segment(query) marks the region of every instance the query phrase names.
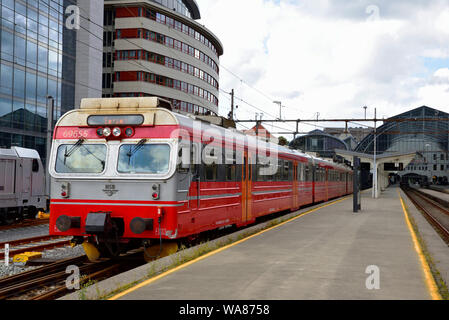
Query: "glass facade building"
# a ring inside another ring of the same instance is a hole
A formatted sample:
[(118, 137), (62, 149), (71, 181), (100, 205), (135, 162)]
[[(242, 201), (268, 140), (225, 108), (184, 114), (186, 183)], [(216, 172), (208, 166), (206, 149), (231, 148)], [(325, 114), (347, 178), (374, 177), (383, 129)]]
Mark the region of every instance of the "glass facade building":
[[(386, 121), (381, 127), (377, 128), (376, 139), (376, 154), (395, 152), (417, 152), (418, 156), (398, 175), (411, 174), (415, 174), (428, 177), (431, 180), (439, 182), (445, 180), (449, 177), (449, 114), (429, 107), (423, 106), (388, 119), (396, 121)], [(372, 154), (374, 153), (374, 134), (370, 134), (362, 140), (355, 150), (357, 152)]]
[(12, 146), (20, 146), (37, 150), (43, 159), (45, 158), (47, 121), (47, 96), (53, 96), (55, 107), (55, 119), (59, 118), (62, 114), (74, 108), (75, 90), (76, 44), (76, 31), (65, 28), (65, 8), (69, 5), (77, 4), (75, 0), (0, 0), (1, 27), (0, 32), (0, 147), (8, 148)]

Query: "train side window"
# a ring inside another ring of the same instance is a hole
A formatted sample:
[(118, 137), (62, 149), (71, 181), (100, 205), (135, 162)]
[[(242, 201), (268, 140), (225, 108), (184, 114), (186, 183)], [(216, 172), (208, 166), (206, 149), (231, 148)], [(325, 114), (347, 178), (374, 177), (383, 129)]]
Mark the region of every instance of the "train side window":
[(288, 181), (289, 175), (289, 165), (288, 161), (284, 161), (283, 170), (282, 180), (284, 181)]
[(278, 160), (278, 166), (276, 176), (276, 181), (282, 181), (283, 175), (283, 160)]
[(275, 162), (275, 159), (271, 158), (269, 158), (266, 166), (265, 167), (267, 171), (271, 173), (272, 174), (269, 174), (265, 175), (264, 180), (267, 181), (275, 181), (275, 177), (276, 173), (272, 173), (272, 166)]
[(39, 164), (37, 159), (33, 159), (32, 164), (32, 172), (38, 172), (39, 170)]
[(305, 180), (305, 165), (302, 163), (300, 163), (298, 167), (299, 178), (298, 180), (302, 182), (306, 181)]
[(289, 168), (288, 175), (288, 181), (293, 181), (293, 173), (294, 175), (293, 163), (294, 162), (290, 161), (288, 163), (288, 170)]
[(250, 163), (250, 173), (249, 180), (253, 181), (254, 182), (258, 181), (258, 171), (259, 165), (258, 165), (255, 163), (251, 164), (251, 161)]
[(236, 157), (236, 152), (235, 150), (231, 153), (226, 151), (224, 155), (225, 159), (225, 175), (226, 181), (236, 181), (237, 172)]
[(236, 177), (236, 165), (234, 164), (230, 165), (226, 165), (226, 181), (235, 181)]
[[(211, 149), (209, 154), (206, 154), (204, 150), (206, 146), (207, 145), (202, 145), (203, 152), (202, 150), (201, 154), (201, 158), (205, 157), (206, 159), (202, 159), (201, 161), (202, 165), (202, 176), (204, 179), (204, 181), (210, 181), (208, 182), (217, 181), (218, 175), (218, 169), (217, 160), (218, 160), (213, 149), (212, 150)], [(205, 161), (207, 158), (208, 165)]]
[(216, 181), (217, 179), (217, 171), (218, 166), (214, 163), (214, 164), (204, 166), (205, 172), (205, 181)]
[(191, 161), (190, 165), (192, 174), (196, 175), (198, 174), (197, 170), (198, 172), (198, 148), (196, 144), (192, 144), (191, 146), (192, 146), (190, 150), (191, 154)]

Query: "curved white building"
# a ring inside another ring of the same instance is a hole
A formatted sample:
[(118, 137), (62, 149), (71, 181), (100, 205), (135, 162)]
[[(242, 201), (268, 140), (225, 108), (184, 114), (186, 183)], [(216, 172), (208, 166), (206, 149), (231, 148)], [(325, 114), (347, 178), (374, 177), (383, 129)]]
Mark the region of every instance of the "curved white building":
[(156, 1), (144, 0), (114, 0), (105, 1), (103, 75), (103, 97), (157, 96), (170, 100), (176, 109), (197, 114), (218, 114), (219, 80), (219, 58), (223, 53), (223, 47), (218, 38), (206, 28), (195, 21), (200, 18), (200, 12), (195, 0), (160, 0)]

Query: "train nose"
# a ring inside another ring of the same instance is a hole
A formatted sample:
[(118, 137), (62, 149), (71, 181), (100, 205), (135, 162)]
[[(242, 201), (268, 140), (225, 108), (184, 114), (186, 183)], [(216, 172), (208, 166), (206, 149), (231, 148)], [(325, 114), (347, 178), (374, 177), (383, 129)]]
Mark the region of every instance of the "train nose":
[(66, 215), (62, 215), (57, 218), (56, 222), (56, 226), (61, 232), (65, 232), (73, 228), (80, 228), (81, 222), (81, 217), (70, 217)]

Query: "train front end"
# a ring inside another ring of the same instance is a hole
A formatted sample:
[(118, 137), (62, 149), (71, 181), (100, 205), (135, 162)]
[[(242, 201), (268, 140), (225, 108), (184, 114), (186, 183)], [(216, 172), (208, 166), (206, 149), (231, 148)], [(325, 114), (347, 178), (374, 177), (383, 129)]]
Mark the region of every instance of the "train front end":
[(180, 205), (176, 198), (176, 184), (173, 178), (176, 171), (178, 140), (173, 134), (179, 126), (176, 117), (168, 110), (171, 106), (167, 101), (156, 98), (83, 99), (80, 109), (71, 111), (63, 116), (56, 125), (49, 168), (51, 177), (50, 234), (54, 235), (73, 236), (73, 244), (82, 244), (89, 258), (94, 260), (101, 256), (116, 256), (135, 247), (161, 247), (163, 241), (169, 243), (177, 238), (177, 210)]

